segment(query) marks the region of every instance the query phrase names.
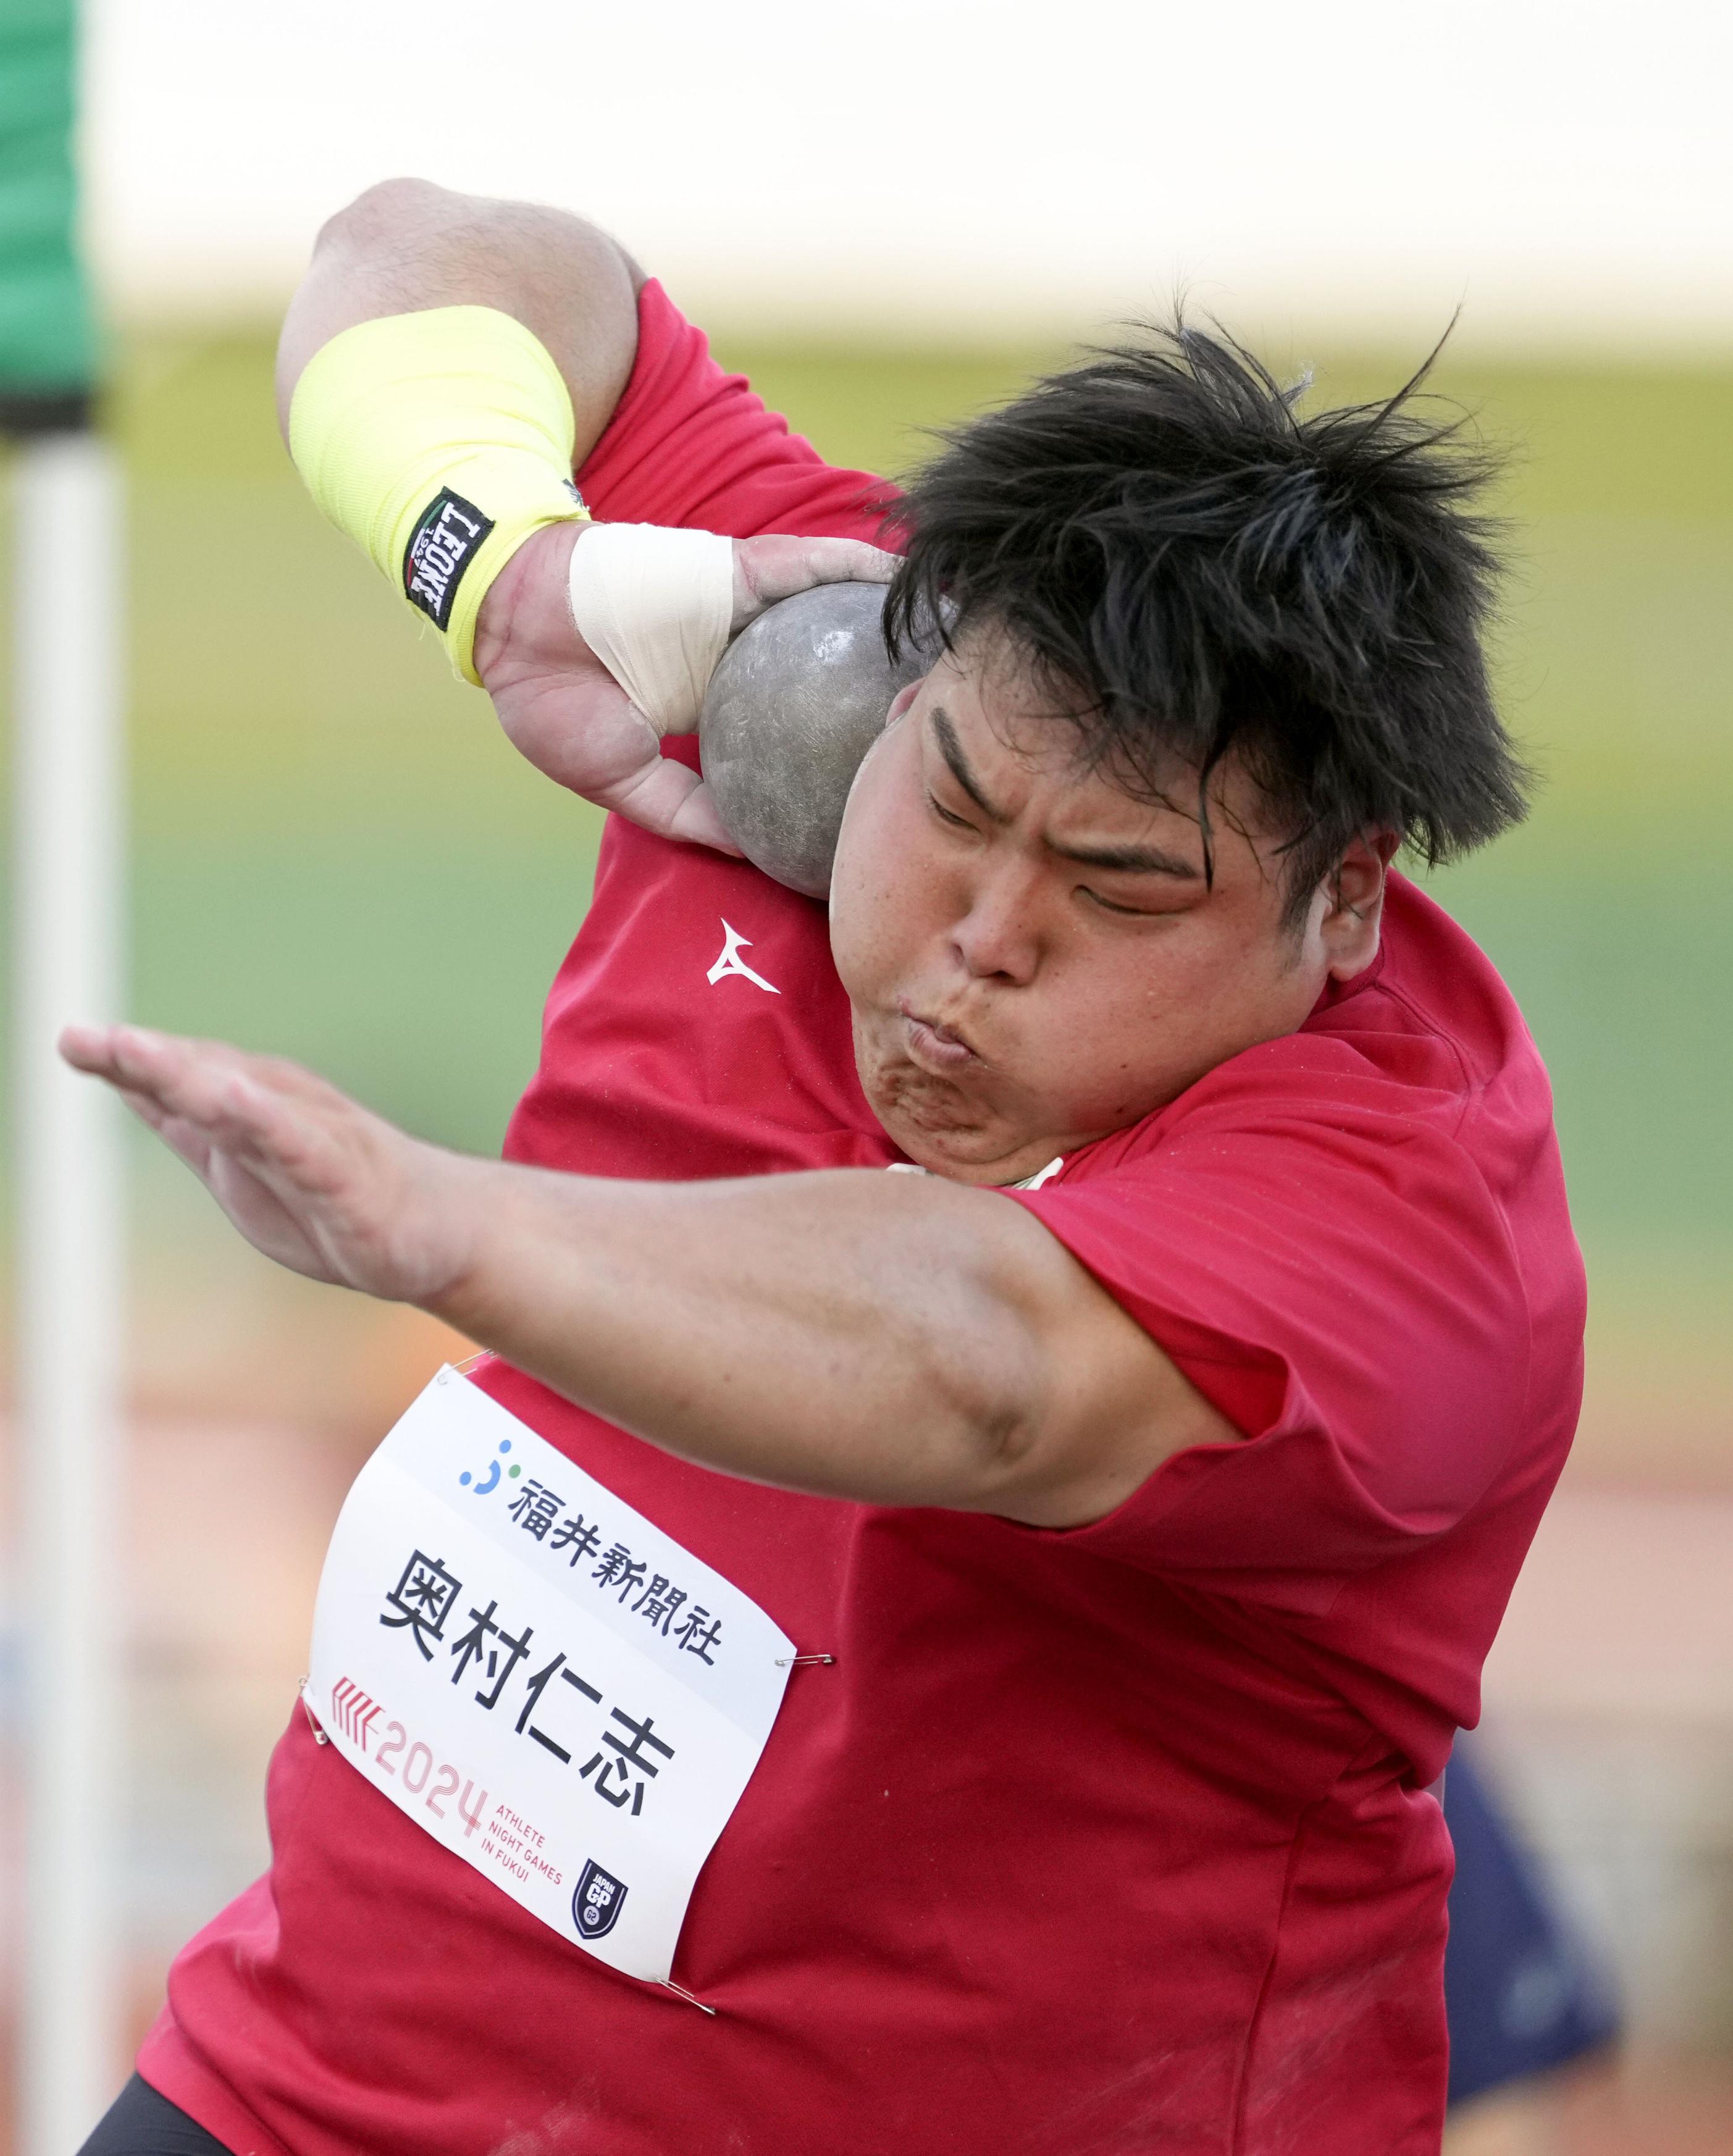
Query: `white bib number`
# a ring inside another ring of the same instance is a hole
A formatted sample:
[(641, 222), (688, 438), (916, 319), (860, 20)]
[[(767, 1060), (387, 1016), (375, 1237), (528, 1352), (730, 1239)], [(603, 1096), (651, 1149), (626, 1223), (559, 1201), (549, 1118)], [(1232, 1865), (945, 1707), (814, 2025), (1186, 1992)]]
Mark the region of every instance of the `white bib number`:
[(387, 1435), (352, 1486), (335, 1529), (317, 1595), (307, 1697), (326, 1732), (347, 1760), (428, 1832), (563, 1936), (627, 1974), (665, 1982), (696, 1876), (756, 1768), (780, 1707), (795, 1646), (749, 1598), (571, 1462), (498, 1404), (449, 1368), (441, 1371)]

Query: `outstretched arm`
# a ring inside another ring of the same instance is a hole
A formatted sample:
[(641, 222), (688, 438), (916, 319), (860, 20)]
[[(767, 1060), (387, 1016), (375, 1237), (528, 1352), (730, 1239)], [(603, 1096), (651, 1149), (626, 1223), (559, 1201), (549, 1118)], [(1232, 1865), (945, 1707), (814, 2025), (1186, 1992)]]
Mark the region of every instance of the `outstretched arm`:
[(1024, 1209), (994, 1194), (933, 1179), (853, 1169), (690, 1185), (574, 1177), (456, 1155), (411, 1139), (303, 1070), (217, 1045), (116, 1028), (71, 1029), (62, 1047), (77, 1067), (107, 1079), (202, 1178), (243, 1233), (269, 1255), (313, 1277), (426, 1308), (571, 1399), (669, 1452), (752, 1481), (864, 1502), (991, 1512), (1039, 1527), (1076, 1526), (1105, 1515), (1176, 1450), (1238, 1435), (1080, 1265)]

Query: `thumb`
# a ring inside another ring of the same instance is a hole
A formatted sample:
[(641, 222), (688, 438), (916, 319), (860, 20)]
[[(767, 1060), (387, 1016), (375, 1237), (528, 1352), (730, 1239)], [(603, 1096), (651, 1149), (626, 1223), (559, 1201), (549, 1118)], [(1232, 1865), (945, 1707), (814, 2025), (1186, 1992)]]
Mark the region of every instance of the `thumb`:
[(730, 634), (736, 634), (772, 604), (817, 585), (849, 581), (889, 584), (898, 566), (898, 557), (859, 540), (769, 535), (735, 542), (734, 611)]
[(675, 759), (653, 753), (633, 772), (589, 794), (600, 805), (654, 834), (678, 841), (704, 845), (738, 858), (741, 851), (727, 832), (710, 793), (699, 775)]

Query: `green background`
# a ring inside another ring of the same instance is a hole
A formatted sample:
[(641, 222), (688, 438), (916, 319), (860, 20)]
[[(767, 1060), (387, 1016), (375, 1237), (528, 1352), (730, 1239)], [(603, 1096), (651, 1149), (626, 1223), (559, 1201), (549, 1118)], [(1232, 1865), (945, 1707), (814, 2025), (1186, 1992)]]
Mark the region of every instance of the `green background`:
[[(134, 1009), (141, 1018), (303, 1057), (411, 1127), (459, 1145), (491, 1149), (535, 1057), (541, 997), (585, 906), (597, 822), (516, 759), (495, 731), (484, 699), (450, 681), (438, 649), (303, 497), (274, 434), (265, 340), (157, 336), (123, 346), (110, 414), (130, 473), (133, 608)], [(1733, 1018), (1733, 891), (1727, 834), (1733, 783), (1733, 371), (1475, 363), (1464, 359), (1439, 378), (1514, 454), (1503, 496), (1515, 567), (1497, 654), (1505, 712), (1546, 778), (1529, 825), (1431, 886), (1491, 952), (1521, 999), (1553, 1072), (1572, 1200), (1595, 1286), (1588, 1464), (1670, 1479), (1733, 1478), (1725, 1406), (1733, 1374), (1733, 1146), (1724, 1104)], [(832, 459), (896, 472), (920, 456), (923, 429), (978, 410), (1060, 354), (869, 355), (726, 351)], [(188, 1179), (156, 1163), (142, 1168), (138, 1216), (143, 1268), (168, 1302), (236, 1260)], [(1392, 387), (1404, 367), (1352, 354), (1320, 367), (1315, 396), (1336, 400)]]
[(75, 12), (71, 0), (5, 0), (0, 9), (0, 393), (78, 391), (89, 386), (95, 367), (93, 325), (85, 283), (74, 251), (77, 196), (71, 145), (75, 77)]

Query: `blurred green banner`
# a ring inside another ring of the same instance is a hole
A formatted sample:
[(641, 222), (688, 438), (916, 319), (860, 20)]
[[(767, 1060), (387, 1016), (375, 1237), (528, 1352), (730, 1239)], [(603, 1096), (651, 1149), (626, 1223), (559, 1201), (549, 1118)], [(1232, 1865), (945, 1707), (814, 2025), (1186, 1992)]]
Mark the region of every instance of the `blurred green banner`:
[(0, 0), (0, 427), (16, 432), (83, 424), (95, 371), (95, 336), (89, 295), (75, 245), (77, 186), (71, 141), (75, 108), (76, 16), (74, 0)]

